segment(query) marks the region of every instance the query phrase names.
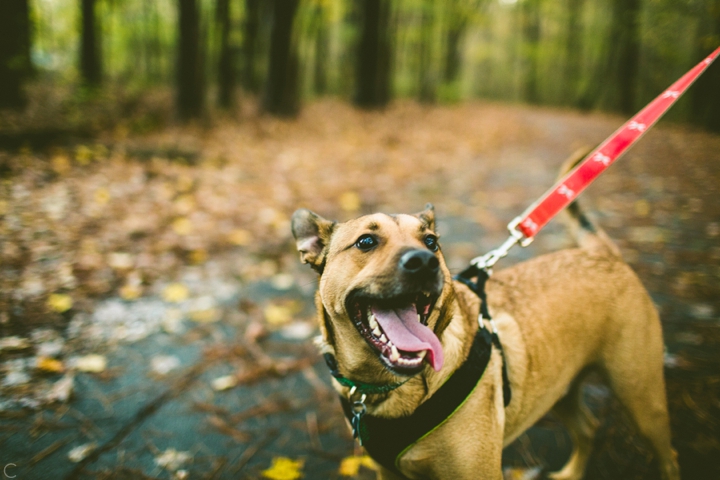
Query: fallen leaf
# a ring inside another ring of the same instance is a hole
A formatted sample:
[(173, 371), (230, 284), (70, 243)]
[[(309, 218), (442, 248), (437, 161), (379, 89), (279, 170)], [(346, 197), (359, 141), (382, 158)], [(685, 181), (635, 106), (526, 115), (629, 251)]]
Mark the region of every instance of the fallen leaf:
[(178, 303), (183, 301), (187, 299), (189, 295), (189, 291), (187, 287), (180, 283), (174, 283), (167, 286), (163, 291), (162, 295), (163, 299), (167, 302), (174, 303)]
[(361, 202), (360, 198), (358, 194), (352, 191), (347, 191), (342, 194), (339, 199), (339, 203), (341, 208), (345, 211), (350, 213), (357, 212), (360, 208)]
[(181, 362), (178, 357), (171, 355), (155, 355), (151, 360), (151, 370), (155, 373), (162, 376), (166, 375), (181, 366)]
[(59, 313), (62, 313), (71, 309), (73, 305), (73, 300), (69, 295), (63, 294), (51, 294), (47, 301), (47, 306), (52, 310)]
[(178, 451), (172, 448), (166, 450), (156, 457), (154, 460), (157, 465), (170, 471), (175, 471), (192, 459), (193, 457), (191, 453), (186, 451)]
[(126, 284), (119, 289), (119, 293), (120, 297), (124, 299), (129, 301), (138, 299), (142, 294), (142, 289), (140, 286), (132, 284)]
[(50, 373), (59, 373), (64, 371), (64, 367), (63, 363), (59, 360), (53, 358), (47, 357), (40, 357), (37, 359), (36, 368), (39, 370)]
[(88, 443), (71, 449), (68, 455), (69, 460), (75, 463), (78, 463), (85, 459), (96, 447), (96, 443)]
[(229, 242), (235, 245), (240, 246), (249, 246), (252, 242), (252, 235), (249, 231), (242, 229), (236, 229), (231, 232), (228, 236)]
[(208, 257), (208, 252), (204, 249), (196, 249), (192, 251), (189, 256), (189, 259), (192, 264), (198, 265), (203, 263), (207, 261)]
[(46, 396), (46, 400), (51, 403), (56, 402), (66, 403), (71, 397), (74, 386), (74, 377), (70, 374), (68, 374), (53, 384)]
[(110, 192), (105, 188), (100, 188), (96, 190), (94, 194), (94, 198), (95, 202), (101, 205), (104, 205), (108, 203), (111, 197)]
[(274, 326), (283, 325), (290, 322), (292, 319), (293, 313), (292, 309), (285, 305), (269, 304), (264, 308), (264, 316), (267, 323)]
[(270, 468), (262, 472), (263, 477), (273, 480), (295, 480), (299, 479), (303, 476), (301, 471), (304, 465), (304, 460), (295, 460), (285, 457), (277, 457), (273, 459)]
[(7, 351), (20, 350), (26, 349), (31, 347), (31, 343), (27, 339), (17, 336), (8, 336), (0, 339), (0, 351), (7, 350)]
[(74, 361), (74, 369), (84, 372), (95, 373), (103, 372), (107, 366), (107, 361), (106, 357), (98, 354), (90, 354), (85, 356), (76, 358)]
[(236, 376), (232, 375), (228, 375), (226, 376), (218, 377), (211, 382), (212, 388), (217, 391), (222, 391), (227, 390), (233, 388), (238, 384)]
[(190, 312), (189, 316), (192, 321), (199, 323), (212, 323), (218, 321), (221, 317), (221, 311), (216, 308), (210, 308), (208, 309), (197, 310)]
[(172, 224), (172, 228), (175, 233), (179, 235), (184, 236), (189, 235), (193, 230), (193, 224), (187, 217), (181, 217), (174, 220)]

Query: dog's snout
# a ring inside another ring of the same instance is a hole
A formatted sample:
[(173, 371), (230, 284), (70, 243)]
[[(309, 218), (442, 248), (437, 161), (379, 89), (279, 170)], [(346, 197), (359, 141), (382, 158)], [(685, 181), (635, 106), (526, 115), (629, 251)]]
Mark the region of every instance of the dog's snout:
[(399, 264), (401, 270), (410, 274), (419, 274), (423, 273), (428, 274), (432, 274), (437, 273), (439, 266), (439, 262), (435, 255), (428, 251), (427, 250), (410, 250), (401, 256)]

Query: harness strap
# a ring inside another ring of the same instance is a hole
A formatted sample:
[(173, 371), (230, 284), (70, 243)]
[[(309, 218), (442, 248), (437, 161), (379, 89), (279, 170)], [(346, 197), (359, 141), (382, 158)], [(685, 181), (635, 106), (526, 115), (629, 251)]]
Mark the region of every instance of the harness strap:
[[(438, 390), (409, 416), (396, 418), (384, 418), (367, 415), (363, 417), (360, 433), (363, 446), (374, 460), (404, 479), (397, 466), (397, 460), (414, 444), (434, 431), (447, 421), (464, 404), (479, 383), (490, 359), (493, 344), (495, 344), (494, 336), (486, 329), (478, 329), (467, 359)], [(341, 396), (340, 398), (345, 415), (350, 421), (353, 417), (352, 406), (349, 400)]]
[[(470, 266), (455, 276), (454, 279), (459, 281), (466, 285), (481, 299), (480, 312), (481, 319), (492, 320), (488, 307), (487, 296), (485, 290), (485, 284), (490, 277), (487, 270), (476, 266), (475, 264), (471, 264)], [(507, 369), (507, 364), (502, 346), (498, 335), (493, 323), (492, 342), (500, 352), (502, 357), (503, 394), (505, 407), (509, 406), (512, 396), (512, 392)], [(473, 282), (471, 278), (477, 278), (477, 282)], [(479, 322), (481, 326), (483, 322)]]

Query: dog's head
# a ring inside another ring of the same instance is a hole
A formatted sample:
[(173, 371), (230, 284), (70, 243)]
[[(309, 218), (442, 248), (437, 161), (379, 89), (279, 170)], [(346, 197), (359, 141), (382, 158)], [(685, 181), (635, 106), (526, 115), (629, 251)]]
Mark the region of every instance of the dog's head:
[(451, 277), (443, 258), (435, 231), (434, 210), (429, 204), (424, 212), (413, 215), (372, 214), (338, 224), (305, 209), (295, 211), (292, 220), (292, 229), (302, 261), (308, 264), (321, 275), (317, 297), (323, 336), (345, 372), (360, 378), (376, 378), (390, 373), (396, 375), (413, 375), (427, 366), (439, 370), (443, 363), (443, 352), (439, 337), (446, 326), (445, 306), (450, 292)]

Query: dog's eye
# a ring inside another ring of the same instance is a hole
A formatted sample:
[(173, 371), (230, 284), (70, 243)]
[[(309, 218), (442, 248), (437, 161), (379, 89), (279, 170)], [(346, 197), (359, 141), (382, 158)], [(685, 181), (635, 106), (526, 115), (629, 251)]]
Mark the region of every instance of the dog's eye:
[(356, 242), (355, 246), (359, 249), (363, 251), (368, 251), (378, 245), (378, 241), (374, 236), (369, 234), (362, 235)]
[(428, 235), (424, 238), (424, 242), (428, 249), (434, 252), (438, 250), (439, 246), (437, 237), (433, 235)]

